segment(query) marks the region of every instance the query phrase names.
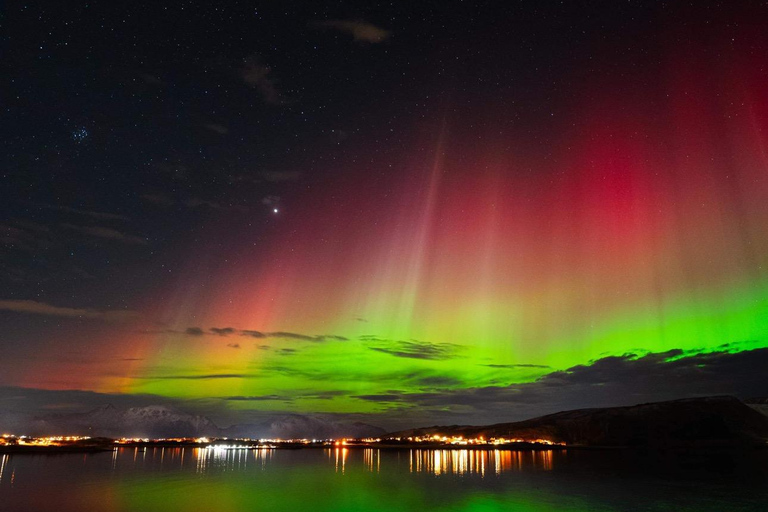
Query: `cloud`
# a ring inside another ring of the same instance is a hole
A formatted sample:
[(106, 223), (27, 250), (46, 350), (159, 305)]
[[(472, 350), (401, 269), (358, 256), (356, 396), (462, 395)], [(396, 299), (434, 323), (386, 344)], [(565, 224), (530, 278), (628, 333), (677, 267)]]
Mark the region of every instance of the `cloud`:
[(240, 331), (242, 336), (247, 336), (255, 338), (266, 338), (267, 334), (264, 333), (259, 331), (253, 330), (244, 330)]
[(52, 205), (41, 203), (31, 203), (37, 206), (43, 208), (66, 212), (101, 220), (117, 220), (124, 221), (131, 220), (126, 215), (102, 212), (80, 209), (64, 206)]
[(547, 365), (529, 364), (483, 364), (479, 366), (482, 366), (491, 368), (504, 369), (532, 368), (547, 369), (552, 367)]
[(142, 73), (138, 76), (147, 84), (152, 85), (166, 85), (160, 78), (155, 75), (148, 73)]
[(92, 237), (117, 241), (122, 243), (136, 245), (147, 245), (147, 239), (127, 234), (111, 228), (96, 226), (83, 226), (64, 223), (60, 225), (67, 229)]
[(261, 180), (272, 183), (289, 182), (297, 182), (302, 176), (302, 171), (259, 171), (258, 176)]
[(223, 336), (225, 337), (235, 333), (237, 330), (231, 327), (227, 327), (221, 328), (211, 327), (209, 331), (219, 336)]
[(203, 206), (214, 210), (229, 211), (237, 211), (243, 213), (247, 212), (248, 210), (245, 206), (239, 205), (225, 205), (215, 201), (205, 200), (197, 198), (190, 198), (182, 202), (182, 204), (190, 208), (197, 208)]
[(245, 379), (253, 377), (245, 374), (204, 374), (202, 375), (173, 375), (159, 376), (137, 377), (138, 378), (149, 380), (206, 380), (229, 379)]
[(235, 349), (240, 349), (241, 347), (242, 346), (238, 343), (228, 343), (227, 346), (228, 347)]
[(223, 400), (230, 401), (276, 401), (274, 400), (283, 401), (293, 401), (293, 398), (288, 396), (282, 395), (270, 394), (268, 395), (246, 396), (232, 396), (222, 397)]
[(312, 26), (336, 30), (351, 35), (355, 41), (374, 44), (386, 41), (391, 35), (390, 31), (380, 28), (368, 22), (360, 20), (326, 20), (312, 23)]
[(457, 357), (457, 351), (461, 346), (449, 343), (434, 343), (415, 341), (399, 341), (395, 342), (390, 342), (388, 347), (368, 347), (372, 350), (392, 355), (396, 357), (407, 358), (433, 360), (442, 360), (451, 359)]
[(735, 353), (725, 350), (708, 353), (686, 352), (679, 350), (641, 355), (631, 354), (601, 358), (591, 363), (549, 373), (532, 382), (505, 386), (490, 386), (434, 392), (408, 393), (396, 389), (377, 394), (356, 395), (358, 399), (383, 403), (395, 403), (398, 407), (417, 408), (421, 411), (451, 411), (455, 414), (462, 412), (473, 418), (502, 418), (506, 422), (564, 410), (595, 407), (616, 406), (700, 396), (731, 395), (743, 398), (768, 395), (768, 384), (765, 380), (764, 370), (768, 365), (768, 347)]
[(458, 386), (462, 384), (461, 380), (457, 378), (449, 376), (430, 376), (417, 379), (416, 383), (422, 386), (435, 387), (454, 387)]
[(270, 195), (263, 198), (262, 197), (261, 203), (266, 206), (274, 206), (279, 204), (281, 200), (280, 196)]
[(348, 341), (348, 338), (337, 335), (309, 335), (290, 332), (279, 331), (275, 332), (271, 332), (265, 333), (267, 337), (289, 339), (314, 342), (339, 341)]
[(229, 133), (229, 129), (225, 126), (220, 124), (212, 123), (203, 125), (206, 128), (220, 135), (225, 135)]
[(250, 182), (254, 184), (272, 183), (273, 184), (281, 183), (296, 182), (300, 180), (303, 174), (301, 171), (292, 171), (286, 170), (282, 171), (268, 170), (260, 171), (254, 174), (247, 174), (235, 175), (230, 178), (232, 182)]
[(129, 310), (99, 310), (87, 308), (79, 308), (61, 307), (31, 300), (0, 300), (0, 310), (11, 311), (19, 313), (33, 314), (59, 317), (89, 319), (100, 320), (111, 322), (119, 322), (133, 319), (139, 316), (137, 312)]
[(273, 394), (245, 396), (240, 395), (223, 397), (221, 399), (228, 401), (294, 401), (298, 399), (308, 399), (331, 400), (340, 396), (348, 396), (349, 392), (345, 390), (329, 390), (325, 391), (311, 391), (299, 392), (294, 396)]
[(151, 203), (166, 207), (175, 205), (176, 203), (174, 200), (163, 194), (157, 193), (152, 193), (148, 194), (142, 194), (141, 198)]
[[(266, 332), (246, 329), (241, 330), (231, 327), (225, 327), (223, 328), (211, 327), (208, 332), (221, 336), (227, 336), (238, 333), (242, 336), (260, 339), (270, 338), (287, 339), (320, 343), (330, 341), (348, 341), (348, 338), (338, 335), (326, 334), (328, 335), (310, 335), (292, 332), (282, 331)], [(195, 326), (186, 328), (185, 333), (189, 335), (200, 336), (205, 334), (204, 330)], [(263, 345), (258, 348), (269, 349), (268, 345)]]
[(241, 76), (245, 83), (259, 92), (263, 100), (269, 104), (281, 104), (285, 102), (277, 87), (276, 81), (270, 67), (263, 63), (262, 59), (256, 54), (245, 59), (241, 71)]
[(148, 193), (141, 196), (146, 201), (163, 207), (182, 206), (192, 209), (203, 208), (220, 211), (234, 211), (244, 213), (248, 211), (247, 207), (242, 205), (224, 204), (216, 201), (208, 200), (192, 197), (182, 201), (178, 201), (161, 193)]

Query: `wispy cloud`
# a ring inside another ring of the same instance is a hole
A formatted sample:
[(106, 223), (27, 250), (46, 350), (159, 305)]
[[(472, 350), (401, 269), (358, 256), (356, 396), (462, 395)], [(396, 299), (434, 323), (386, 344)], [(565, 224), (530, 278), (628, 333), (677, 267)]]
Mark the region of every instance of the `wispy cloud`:
[(562, 410), (622, 405), (699, 396), (707, 396), (728, 394), (743, 398), (765, 395), (764, 368), (768, 366), (768, 347), (734, 353), (727, 350), (706, 353), (677, 350), (642, 355), (632, 354), (605, 357), (584, 365), (579, 365), (560, 371), (551, 372), (532, 382), (502, 386), (487, 386), (412, 393), (398, 390), (389, 390), (379, 393), (355, 395), (360, 400), (394, 404), (393, 407), (417, 408), (421, 411), (463, 410), (473, 416), (505, 417), (509, 421)]
[(104, 220), (116, 220), (125, 221), (130, 220), (129, 217), (121, 214), (102, 212), (76, 208), (65, 206), (53, 205), (42, 203), (31, 203), (41, 208), (49, 209), (83, 216), (87, 216), (95, 219)]
[(87, 308), (79, 308), (61, 307), (41, 302), (30, 300), (0, 300), (0, 310), (13, 311), (13, 312), (31, 314), (72, 318), (78, 318), (100, 320), (113, 322), (126, 321), (137, 317), (139, 313), (129, 310), (99, 310)]
[(355, 41), (366, 43), (381, 43), (387, 40), (391, 35), (390, 31), (383, 29), (363, 20), (329, 20), (325, 21), (312, 22), (312, 26), (320, 28), (326, 28), (342, 32), (351, 35)]
[(294, 397), (283, 395), (269, 394), (267, 395), (243, 396), (232, 396), (222, 397), (223, 400), (230, 401), (292, 401)]
[(491, 368), (502, 369), (509, 369), (530, 368), (547, 369), (552, 367), (546, 365), (532, 364), (483, 364), (479, 366), (482, 366)]
[(252, 330), (242, 330), (240, 335), (256, 338), (266, 338), (268, 335), (260, 331)]
[(229, 133), (229, 129), (225, 126), (217, 123), (209, 123), (202, 126), (220, 135), (226, 135)]
[(141, 198), (151, 203), (167, 207), (176, 205), (176, 201), (165, 195), (160, 193), (148, 193), (142, 195)]
[(235, 183), (249, 182), (255, 184), (259, 184), (270, 183), (274, 184), (296, 182), (300, 180), (303, 175), (301, 171), (287, 170), (264, 170), (250, 174), (241, 174), (231, 176), (230, 180)]
[(221, 336), (225, 337), (237, 332), (237, 330), (231, 327), (227, 327), (221, 328), (211, 327), (210, 332), (219, 336)]
[(127, 244), (136, 245), (145, 245), (148, 243), (147, 239), (132, 235), (110, 228), (98, 226), (87, 226), (75, 225), (67, 223), (64, 223), (60, 225), (65, 228), (88, 236), (102, 239), (111, 240)]
[(368, 347), (372, 350), (388, 354), (396, 357), (407, 358), (433, 360), (444, 360), (454, 358), (458, 356), (458, 352), (461, 346), (450, 343), (433, 343), (417, 341), (393, 341), (384, 346), (374, 346)]
[(284, 103), (285, 101), (277, 86), (277, 82), (271, 68), (265, 64), (261, 58), (256, 55), (252, 55), (244, 60), (241, 70), (241, 76), (245, 83), (259, 92), (262, 98), (266, 103), (275, 105)]
[(201, 375), (176, 375), (154, 376), (141, 377), (142, 379), (151, 380), (206, 380), (229, 379), (245, 379), (253, 377), (246, 374), (203, 374)]
[(237, 212), (244, 213), (248, 211), (247, 206), (236, 204), (225, 204), (221, 202), (193, 197), (178, 201), (164, 194), (154, 192), (144, 194), (140, 197), (148, 202), (160, 206), (167, 207), (180, 206), (192, 209), (207, 209), (226, 212)]

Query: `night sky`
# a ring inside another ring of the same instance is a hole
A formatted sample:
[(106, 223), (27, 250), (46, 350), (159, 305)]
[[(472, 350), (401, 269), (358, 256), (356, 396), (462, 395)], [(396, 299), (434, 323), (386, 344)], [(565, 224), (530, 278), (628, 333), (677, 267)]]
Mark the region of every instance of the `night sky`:
[(0, 12), (0, 98), (0, 411), (36, 413), (79, 411), (107, 403), (126, 406), (162, 403), (208, 415), (222, 425), (281, 413), (322, 414), (394, 427), (444, 422), (477, 424), (524, 418), (557, 410), (716, 394), (768, 396), (768, 195), (768, 3), (755, 1), (717, 2), (612, 1), (562, 2), (538, 1), (493, 2), (75, 2), (8, 2)]

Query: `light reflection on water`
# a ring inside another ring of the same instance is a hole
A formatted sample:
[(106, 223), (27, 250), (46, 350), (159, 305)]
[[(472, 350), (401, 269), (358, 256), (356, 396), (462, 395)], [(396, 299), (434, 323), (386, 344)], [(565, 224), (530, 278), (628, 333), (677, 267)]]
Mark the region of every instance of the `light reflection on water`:
[(409, 472), (425, 472), (437, 475), (448, 473), (461, 475), (466, 474), (479, 474), (484, 477), (487, 471), (491, 471), (497, 474), (511, 470), (521, 471), (523, 467), (544, 470), (551, 470), (553, 461), (553, 450), (529, 451), (488, 450), (451, 449), (429, 450), (416, 449), (409, 451), (410, 459)]
[(393, 450), (343, 447), (298, 450), (152, 447), (148, 448), (120, 448), (111, 452), (52, 456), (0, 454), (0, 511), (44, 512), (131, 512), (135, 511), (236, 512), (241, 510), (288, 511), (305, 510), (320, 511), (481, 511), (506, 510), (532, 512), (545, 511), (658, 511), (674, 509), (678, 512), (764, 511), (768, 498), (768, 451), (676, 461), (639, 458), (631, 460), (619, 453), (554, 450), (530, 451), (451, 449)]
[[(400, 455), (407, 454), (409, 473), (426, 473), (435, 475), (450, 474), (458, 475), (473, 474), (484, 476), (489, 473), (499, 474), (510, 471), (539, 470), (553, 470), (553, 450), (526, 451), (455, 449), (413, 449), (398, 451)], [(185, 456), (188, 465), (193, 460), (196, 473), (203, 474), (209, 471), (225, 472), (247, 470), (249, 464), (257, 464), (264, 470), (275, 453), (275, 449), (237, 449), (217, 447), (204, 448), (119, 448), (112, 452), (112, 471), (117, 470), (118, 459), (122, 465), (128, 462), (125, 453), (129, 454), (133, 467), (158, 466), (162, 469), (168, 466), (184, 470)], [(344, 474), (349, 461), (361, 465), (369, 472), (381, 472), (382, 450), (374, 448), (351, 449), (344, 447), (336, 447), (322, 450), (336, 472)], [(558, 450), (563, 455), (566, 450)]]

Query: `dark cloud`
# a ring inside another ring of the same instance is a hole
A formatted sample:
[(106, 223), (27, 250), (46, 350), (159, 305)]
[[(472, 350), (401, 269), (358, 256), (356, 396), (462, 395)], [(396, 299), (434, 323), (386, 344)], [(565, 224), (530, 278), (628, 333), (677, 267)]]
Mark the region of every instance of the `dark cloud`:
[(337, 335), (309, 335), (291, 332), (279, 331), (275, 332), (271, 332), (265, 333), (267, 337), (287, 339), (315, 342), (338, 341), (348, 341), (348, 338)]
[(421, 393), (390, 392), (378, 394), (358, 395), (358, 399), (418, 408), (422, 411), (451, 411), (457, 414), (461, 412), (477, 418), (495, 418), (499, 421), (511, 421), (568, 409), (615, 406), (699, 396), (732, 395), (743, 398), (768, 395), (768, 381), (763, 370), (768, 367), (768, 347), (744, 352), (732, 353), (726, 350), (708, 353), (685, 352), (679, 350), (641, 355), (631, 354), (601, 358), (587, 365), (578, 365), (562, 371), (555, 371), (529, 383)]
[(255, 338), (265, 338), (268, 336), (264, 333), (259, 331), (251, 330), (244, 330), (240, 331), (242, 336), (247, 336)]
[(345, 390), (331, 390), (327, 391), (323, 391), (301, 395), (302, 398), (312, 398), (326, 400), (330, 400), (336, 397), (341, 396), (347, 396), (351, 393)]
[(398, 341), (396, 342), (389, 342), (388, 346), (384, 346), (368, 347), (372, 350), (389, 354), (395, 357), (434, 360), (445, 360), (455, 358), (461, 346), (450, 343), (433, 343), (417, 341)]
[(230, 327), (219, 328), (215, 327), (211, 327), (209, 330), (214, 334), (224, 337), (228, 336), (237, 332), (238, 331), (234, 328)]
[(484, 364), (480, 366), (490, 367), (488, 368), (507, 369), (532, 368), (547, 369), (552, 367), (546, 365), (530, 364)]
[(376, 26), (368, 22), (360, 20), (328, 20), (311, 23), (311, 25), (318, 28), (326, 28), (346, 33), (352, 36), (355, 41), (367, 43), (380, 43), (385, 41), (390, 37), (391, 32)]
[(111, 240), (127, 244), (138, 245), (145, 245), (148, 243), (147, 239), (132, 235), (110, 228), (99, 226), (87, 226), (75, 225), (67, 223), (62, 223), (60, 227), (91, 237), (108, 240)]
[(235, 349), (240, 349), (241, 347), (242, 346), (238, 343), (228, 343), (227, 346), (228, 347)]
[(394, 402), (401, 401), (407, 396), (403, 393), (389, 393), (385, 394), (375, 394), (357, 395), (353, 395), (354, 398), (356, 398), (367, 401), (378, 402)]
[(129, 310), (98, 310), (87, 308), (60, 307), (45, 303), (31, 300), (0, 300), (0, 310), (12, 311), (19, 313), (33, 314), (51, 316), (73, 318), (100, 320), (112, 322), (119, 322), (133, 319), (139, 316), (137, 312)]
[(141, 377), (142, 379), (151, 380), (206, 380), (229, 379), (245, 379), (253, 377), (246, 374), (203, 374), (201, 375), (171, 375), (163, 376)]
[(421, 386), (434, 387), (455, 387), (461, 385), (463, 382), (459, 379), (454, 377), (448, 376), (430, 376), (416, 379), (416, 383)]
[(278, 331), (276, 332), (269, 332), (265, 334), (269, 337), (275, 338), (290, 339), (306, 341), (314, 341), (314, 336), (290, 332)]
[(268, 395), (246, 396), (232, 396), (222, 397), (223, 400), (230, 401), (291, 401), (294, 399), (292, 397), (281, 395), (272, 394)]
[(280, 355), (293, 355), (297, 353), (298, 351), (297, 349), (289, 348), (283, 348), (276, 351)]
[(182, 202), (183, 205), (193, 209), (201, 207), (222, 211), (233, 211), (243, 213), (247, 212), (248, 208), (242, 205), (225, 204), (215, 201), (201, 199), (192, 197)]
[[(242, 336), (260, 339), (272, 338), (313, 342), (320, 343), (330, 341), (348, 341), (348, 338), (338, 335), (326, 334), (328, 335), (311, 335), (299, 333), (283, 331), (266, 332), (246, 329), (241, 330), (231, 327), (220, 328), (212, 327), (209, 331), (213, 334), (221, 336), (227, 336), (238, 333)], [(206, 333), (198, 327), (188, 327), (184, 333), (198, 336)], [(268, 349), (269, 346), (264, 345), (258, 348)]]

